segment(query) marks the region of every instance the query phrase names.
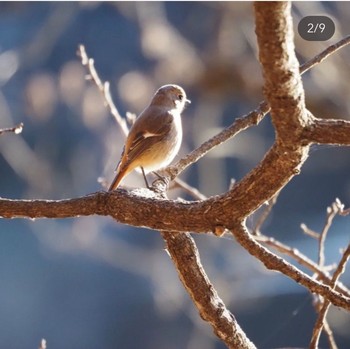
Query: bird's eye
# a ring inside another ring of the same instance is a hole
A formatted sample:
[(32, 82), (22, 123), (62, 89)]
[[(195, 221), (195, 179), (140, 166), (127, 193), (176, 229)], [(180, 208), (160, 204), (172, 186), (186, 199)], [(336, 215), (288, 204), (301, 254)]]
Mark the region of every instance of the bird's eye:
[(180, 94), (179, 93), (178, 98), (181, 102), (183, 100), (183, 96), (184, 95)]

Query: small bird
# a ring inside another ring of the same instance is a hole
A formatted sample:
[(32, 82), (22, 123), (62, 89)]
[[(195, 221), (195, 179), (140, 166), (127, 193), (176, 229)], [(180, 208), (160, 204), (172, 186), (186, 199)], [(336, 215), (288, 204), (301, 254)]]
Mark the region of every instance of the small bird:
[(182, 133), (181, 114), (184, 109), (190, 102), (186, 97), (185, 91), (179, 85), (169, 84), (159, 88), (153, 97), (149, 105), (136, 119), (130, 130), (125, 143), (121, 158), (116, 170), (116, 175), (108, 190), (110, 191), (115, 190), (119, 185), (123, 178), (136, 168), (140, 167), (144, 176), (147, 187), (148, 186), (145, 173), (162, 169), (171, 163), (178, 152), (182, 141)]

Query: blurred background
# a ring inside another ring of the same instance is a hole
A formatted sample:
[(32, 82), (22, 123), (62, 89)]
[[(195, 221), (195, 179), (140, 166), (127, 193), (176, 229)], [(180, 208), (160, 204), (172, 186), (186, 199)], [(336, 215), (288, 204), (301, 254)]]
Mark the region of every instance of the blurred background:
[[(140, 113), (156, 90), (163, 84), (174, 83), (183, 86), (192, 102), (183, 114), (184, 140), (178, 159), (243, 115), (256, 108), (262, 99), (262, 79), (257, 54), (252, 3), (248, 2), (61, 2), (0, 2), (0, 129), (24, 122), (24, 129), (21, 135), (7, 134), (0, 136), (0, 197), (31, 199), (60, 199), (81, 196), (104, 189), (98, 179), (110, 182), (121, 153), (124, 137), (94, 84), (86, 79), (87, 72), (76, 53), (79, 44), (84, 44), (102, 80), (110, 81), (113, 100), (121, 114)], [(38, 348), (41, 338), (47, 339), (48, 348), (145, 348), (175, 348), (202, 349), (225, 348), (213, 334), (210, 326), (202, 321), (179, 280), (158, 232), (121, 225), (107, 217), (86, 217), (66, 220), (0, 220), (0, 348)], [(292, 347), (307, 347), (316, 317), (310, 294), (284, 276), (267, 271), (229, 236), (218, 238), (204, 235), (195, 237), (204, 266), (217, 291), (249, 337), (259, 348)], [(338, 197), (348, 207), (350, 203), (350, 149), (343, 147), (313, 146), (310, 156), (299, 175), (283, 190), (273, 211), (263, 228), (264, 233), (297, 248), (315, 261), (317, 257), (317, 242), (302, 234), (299, 224), (304, 223), (313, 230), (321, 231), (326, 218), (326, 208)], [(260, 161), (273, 142), (274, 133), (268, 115), (259, 126), (249, 129), (210, 153), (182, 174), (182, 178), (208, 196), (226, 192), (232, 179), (239, 180)], [(350, 48), (344, 48), (303, 76), (308, 108), (319, 118), (350, 118)], [(324, 14), (332, 18), (337, 29), (333, 38), (325, 42), (306, 42), (295, 32), (295, 42), (299, 61), (303, 63), (350, 32), (350, 4), (341, 2), (297, 2), (293, 7), (295, 29), (303, 16)], [(326, 242), (326, 264), (339, 262), (339, 251), (349, 243), (350, 218), (335, 218)], [(328, 317), (340, 349), (350, 347), (349, 314), (333, 308)], [(132, 187), (143, 186), (143, 181), (136, 172), (123, 183)], [(173, 191), (171, 196), (192, 199), (180, 191)], [(349, 285), (350, 275), (348, 270), (341, 280)], [(253, 227), (257, 218), (251, 217), (248, 223)], [(329, 347), (323, 337), (322, 346)]]

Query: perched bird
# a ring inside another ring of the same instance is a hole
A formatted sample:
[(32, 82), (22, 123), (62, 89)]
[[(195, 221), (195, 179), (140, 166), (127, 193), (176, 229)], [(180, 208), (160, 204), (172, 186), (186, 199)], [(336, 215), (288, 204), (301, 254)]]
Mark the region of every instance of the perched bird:
[(177, 85), (170, 84), (162, 86), (154, 95), (149, 105), (136, 119), (130, 130), (126, 140), (120, 161), (116, 170), (116, 175), (108, 190), (111, 191), (116, 189), (119, 185), (123, 178), (136, 168), (140, 167), (144, 176), (147, 186), (148, 186), (145, 173), (160, 170), (170, 164), (178, 152), (182, 141), (182, 133), (181, 114), (186, 105), (190, 103), (183, 88)]

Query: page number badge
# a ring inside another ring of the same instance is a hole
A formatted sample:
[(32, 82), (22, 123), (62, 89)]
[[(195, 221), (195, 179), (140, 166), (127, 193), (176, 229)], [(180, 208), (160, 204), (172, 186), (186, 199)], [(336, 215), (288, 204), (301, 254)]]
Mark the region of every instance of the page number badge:
[(330, 39), (334, 35), (335, 31), (335, 25), (332, 19), (326, 16), (306, 16), (299, 22), (298, 26), (298, 30), (299, 34), (304, 40), (311, 41), (325, 41)]

